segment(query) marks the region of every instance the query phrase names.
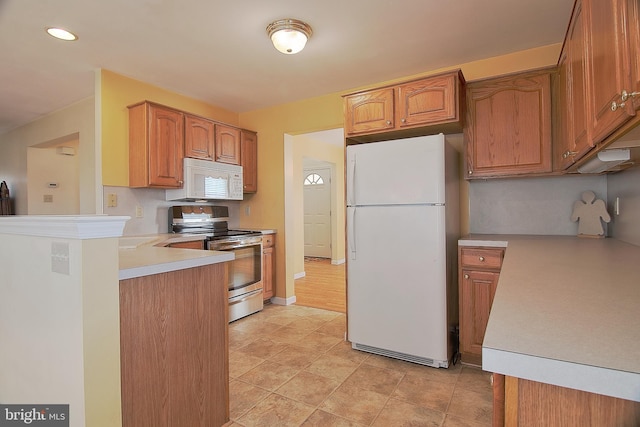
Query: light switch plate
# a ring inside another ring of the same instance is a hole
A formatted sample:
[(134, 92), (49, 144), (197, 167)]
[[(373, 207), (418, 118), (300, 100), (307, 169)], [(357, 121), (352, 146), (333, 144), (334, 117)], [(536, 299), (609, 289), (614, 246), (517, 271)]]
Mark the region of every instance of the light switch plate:
[(52, 242), (51, 247), (51, 268), (52, 272), (69, 275), (69, 244), (64, 242)]

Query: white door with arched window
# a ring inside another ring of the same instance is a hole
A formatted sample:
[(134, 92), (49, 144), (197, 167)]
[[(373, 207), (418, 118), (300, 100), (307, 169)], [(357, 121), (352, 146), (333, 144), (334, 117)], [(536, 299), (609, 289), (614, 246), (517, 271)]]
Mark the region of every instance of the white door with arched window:
[(303, 173), (304, 205), (304, 255), (311, 257), (331, 258), (331, 172), (330, 168), (305, 168)]

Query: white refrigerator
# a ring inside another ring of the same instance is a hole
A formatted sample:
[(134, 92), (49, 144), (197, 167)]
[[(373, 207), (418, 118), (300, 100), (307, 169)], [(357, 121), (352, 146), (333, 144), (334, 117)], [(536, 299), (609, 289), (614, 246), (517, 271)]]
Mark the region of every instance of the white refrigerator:
[(355, 349), (435, 367), (447, 368), (453, 356), (455, 327), (458, 319), (457, 298), (457, 240), (459, 236), (459, 192), (458, 153), (441, 134), (436, 135), (347, 146), (347, 266), (347, 303), (348, 337)]

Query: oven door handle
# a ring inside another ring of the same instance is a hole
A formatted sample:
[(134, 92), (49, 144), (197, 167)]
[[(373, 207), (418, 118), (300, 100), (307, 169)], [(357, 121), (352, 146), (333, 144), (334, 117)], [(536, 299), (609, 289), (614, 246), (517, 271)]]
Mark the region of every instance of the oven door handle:
[(264, 291), (260, 288), (247, 294), (244, 294), (237, 297), (231, 298), (229, 300), (229, 306), (234, 305), (245, 301), (253, 297), (258, 294), (262, 293)]
[(231, 286), (228, 290), (231, 292), (233, 291), (237, 291), (245, 288), (253, 286), (261, 282), (261, 280), (257, 280), (250, 283), (243, 284), (242, 286), (235, 287)]
[(227, 251), (235, 249), (239, 249), (248, 247), (261, 245), (262, 241), (261, 237), (255, 238), (244, 240), (228, 242), (220, 242), (210, 241), (208, 245), (208, 250), (223, 251)]

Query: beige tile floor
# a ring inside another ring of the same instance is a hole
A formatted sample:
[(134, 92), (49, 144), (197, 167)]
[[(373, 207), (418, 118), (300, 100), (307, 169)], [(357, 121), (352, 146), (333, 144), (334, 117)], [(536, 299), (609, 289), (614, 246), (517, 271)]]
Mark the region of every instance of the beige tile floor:
[(489, 374), (477, 368), (457, 365), (448, 369), (431, 368), (354, 350), (344, 339), (345, 314), (308, 307), (267, 305), (263, 311), (230, 324), (230, 422), (226, 426), (322, 426), (419, 426), (466, 427), (491, 426), (492, 398)]

